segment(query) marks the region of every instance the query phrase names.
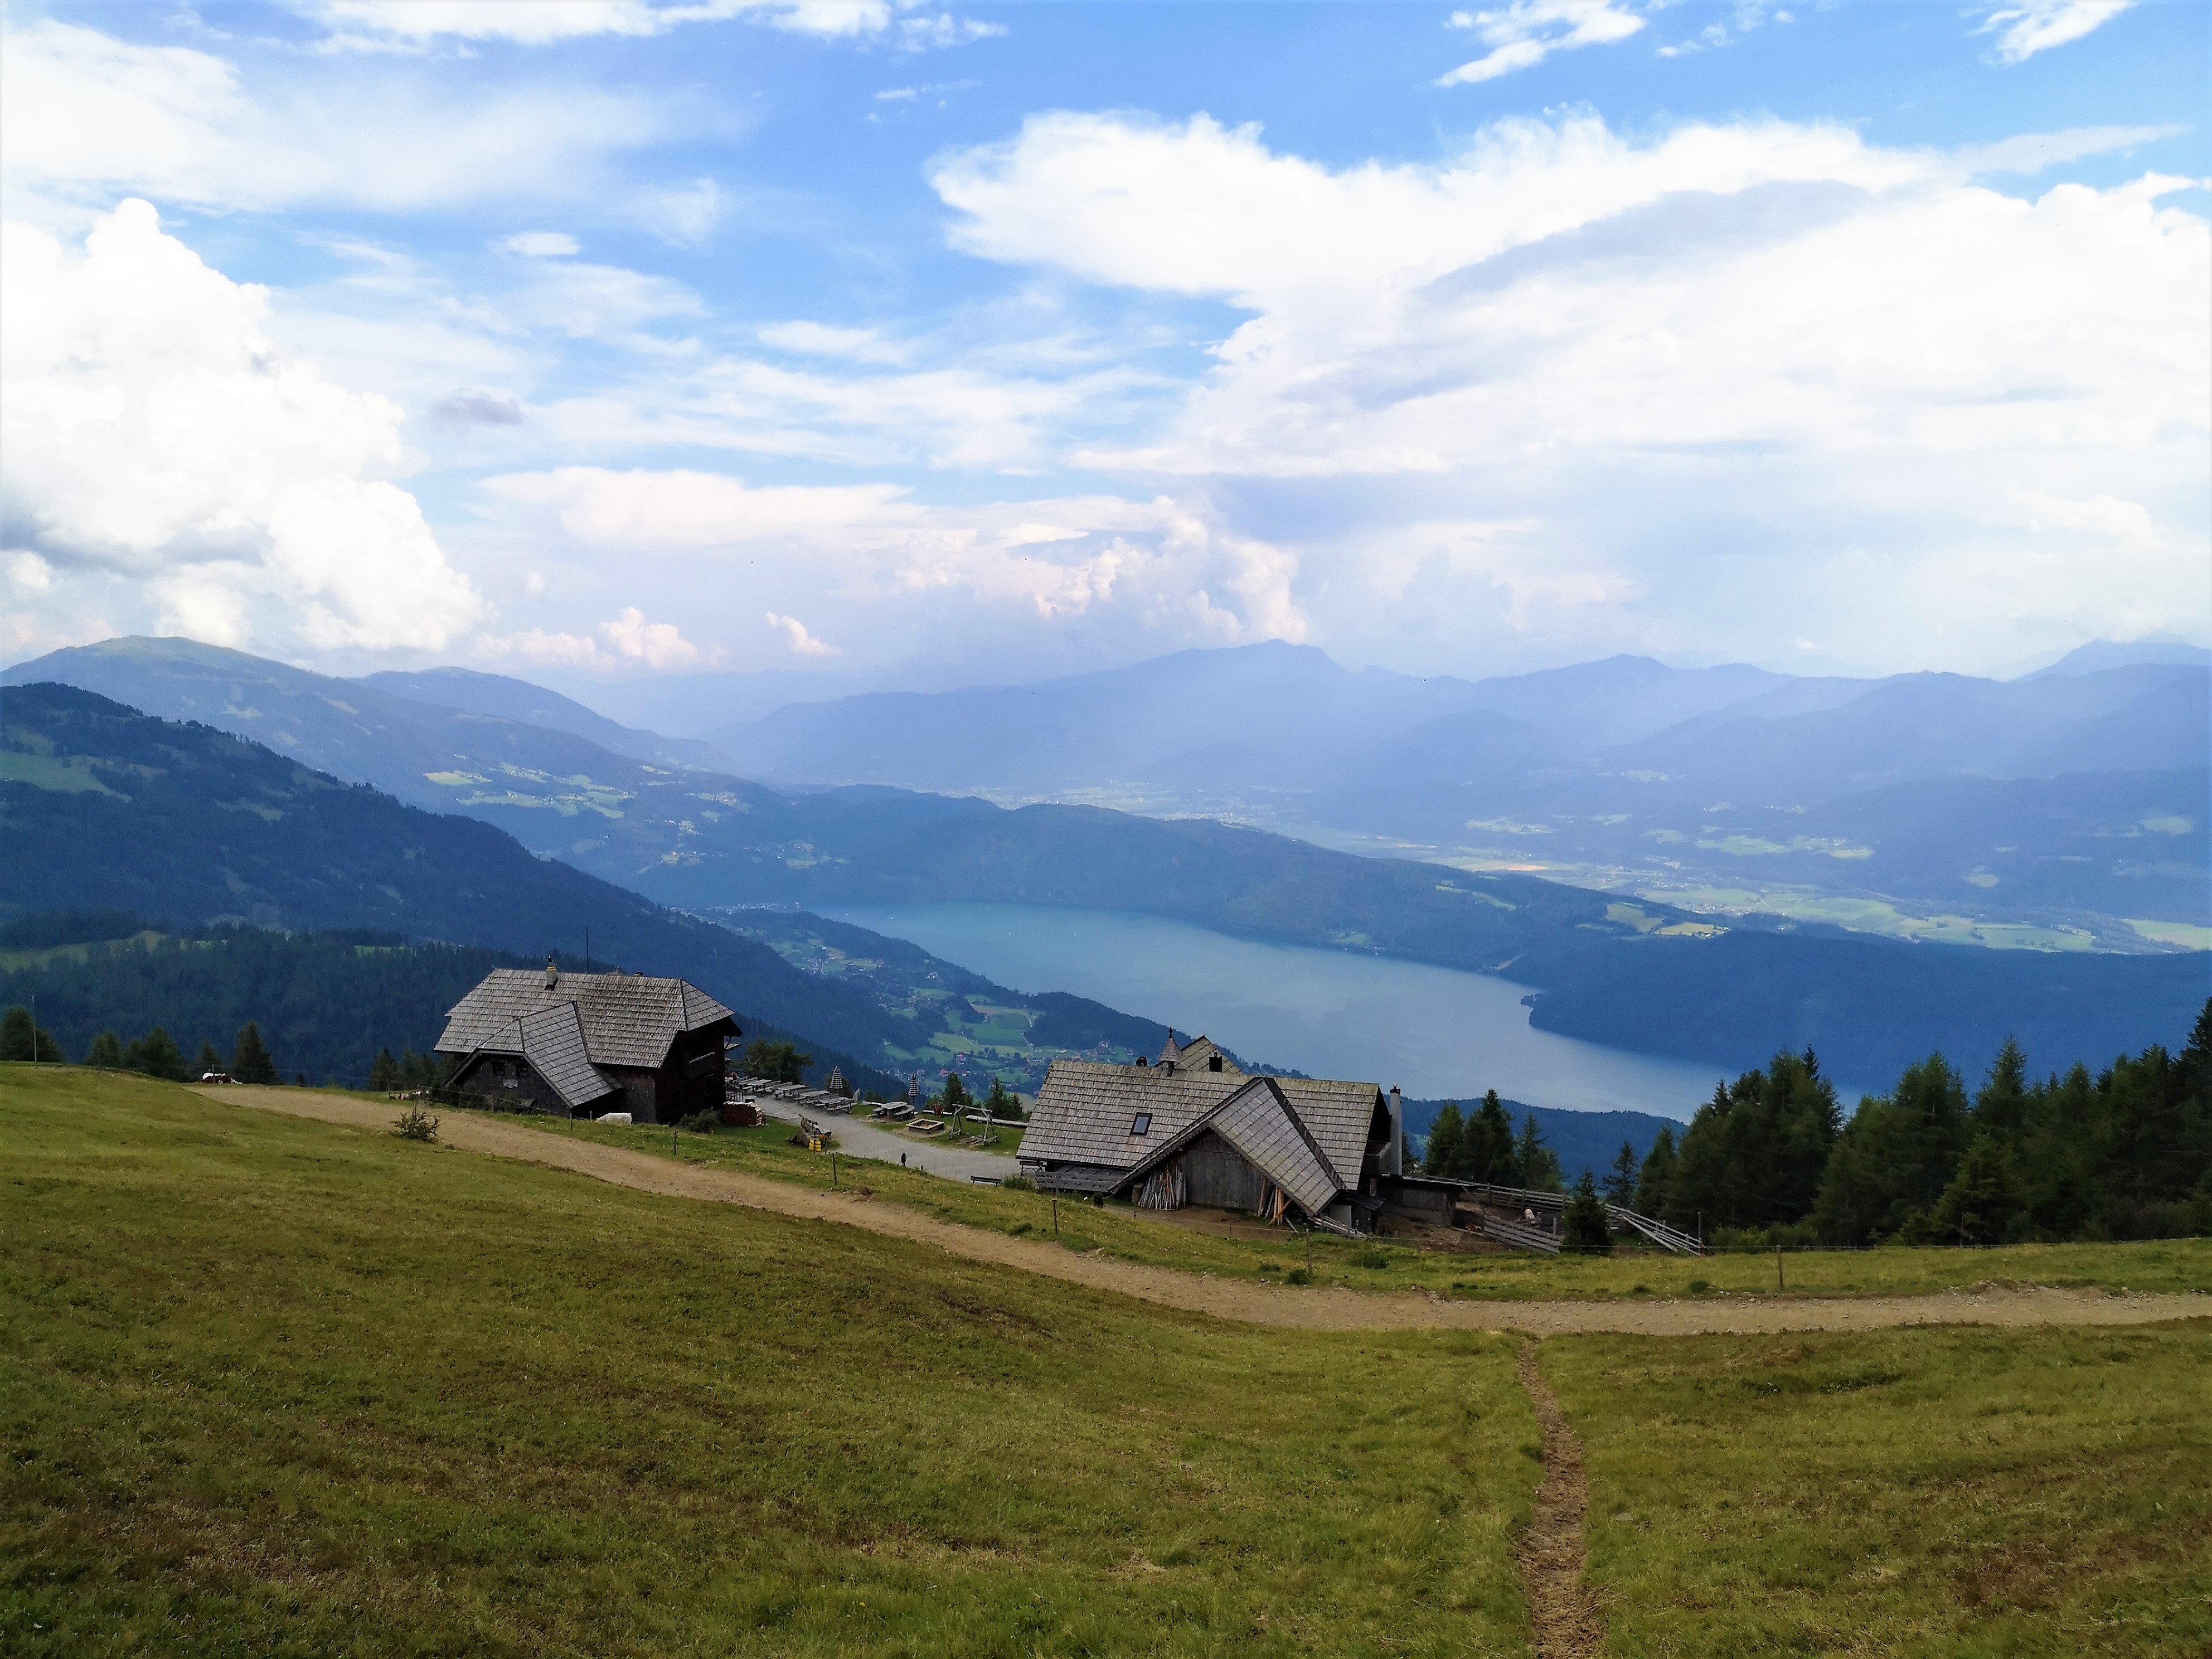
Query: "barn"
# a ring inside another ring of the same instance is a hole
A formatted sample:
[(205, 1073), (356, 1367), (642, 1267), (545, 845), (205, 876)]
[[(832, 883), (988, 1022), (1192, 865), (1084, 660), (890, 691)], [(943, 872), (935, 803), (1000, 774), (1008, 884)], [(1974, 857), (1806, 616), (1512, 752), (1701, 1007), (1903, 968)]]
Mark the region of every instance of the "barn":
[(732, 1012), (686, 981), (635, 974), (562, 972), (550, 957), (544, 970), (495, 969), (451, 1010), (436, 1051), (456, 1063), (449, 1086), (512, 1108), (579, 1117), (627, 1110), (637, 1123), (672, 1123), (701, 1111), (720, 1111), (725, 1096), (725, 1043), (740, 1034)]
[(1382, 1182), (1403, 1170), (1402, 1106), (1396, 1089), (1386, 1095), (1372, 1083), (1249, 1075), (1204, 1036), (1178, 1044), (1171, 1034), (1158, 1060), (1131, 1065), (1054, 1060), (1038, 1094), (1019, 1152), (1022, 1172), (1042, 1189), (1127, 1197), (1141, 1206), (1166, 1209), (1192, 1205), (1309, 1221), (1337, 1231), (1370, 1231), (1382, 1206)]

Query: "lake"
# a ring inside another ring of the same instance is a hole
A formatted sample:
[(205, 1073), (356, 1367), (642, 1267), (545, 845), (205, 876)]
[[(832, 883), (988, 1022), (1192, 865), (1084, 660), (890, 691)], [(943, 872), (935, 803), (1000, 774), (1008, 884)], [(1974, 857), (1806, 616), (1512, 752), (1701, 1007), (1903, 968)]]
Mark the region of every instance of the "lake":
[(1066, 991), (1220, 1042), (1246, 1060), (1322, 1076), (1370, 1079), (1419, 1098), (1478, 1098), (1486, 1088), (1525, 1103), (1578, 1110), (1638, 1109), (1685, 1121), (1711, 1093), (1723, 1068), (1638, 1055), (1532, 1029), (1522, 1000), (1528, 987), (1463, 971), (1352, 953), (1249, 941), (1175, 921), (1142, 915), (994, 902), (824, 908), (823, 914), (907, 941), (1018, 991)]

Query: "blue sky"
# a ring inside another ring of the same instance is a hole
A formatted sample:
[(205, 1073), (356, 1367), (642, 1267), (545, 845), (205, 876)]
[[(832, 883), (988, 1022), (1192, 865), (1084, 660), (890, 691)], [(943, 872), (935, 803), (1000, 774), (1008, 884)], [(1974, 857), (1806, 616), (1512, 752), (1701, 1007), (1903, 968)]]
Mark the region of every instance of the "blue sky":
[(0, 520), (10, 657), (118, 632), (174, 631), (337, 670), (454, 660), (567, 684), (706, 670), (770, 671), (825, 688), (1019, 678), (1273, 636), (1417, 672), (1504, 672), (1626, 650), (1808, 672), (2005, 671), (2093, 637), (2212, 635), (2207, 425), (2212, 422), (2203, 5), (2039, 0), (1992, 6), (1698, 4), (911, 6), (880, 0), (655, 5), (646, 0), (304, 0), (283, 7), (10, 7), (4, 49), (5, 343)]

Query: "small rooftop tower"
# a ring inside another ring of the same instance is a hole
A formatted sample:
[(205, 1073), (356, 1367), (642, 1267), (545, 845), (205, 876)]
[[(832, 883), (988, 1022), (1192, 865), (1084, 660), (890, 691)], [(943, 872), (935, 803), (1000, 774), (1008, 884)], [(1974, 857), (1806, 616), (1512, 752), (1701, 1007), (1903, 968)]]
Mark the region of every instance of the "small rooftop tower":
[(544, 988), (550, 990), (556, 988), (558, 981), (558, 972), (553, 951), (549, 951), (546, 963), (544, 980)]

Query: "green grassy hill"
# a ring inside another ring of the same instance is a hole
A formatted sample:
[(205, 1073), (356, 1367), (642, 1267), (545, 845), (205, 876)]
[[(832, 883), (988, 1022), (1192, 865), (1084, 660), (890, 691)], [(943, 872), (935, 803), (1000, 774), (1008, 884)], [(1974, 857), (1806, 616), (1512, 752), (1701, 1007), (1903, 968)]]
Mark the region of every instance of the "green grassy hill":
[[(544, 1169), (228, 1104), (148, 1079), (6, 1065), (0, 1079), (0, 1650), (12, 1655), (953, 1656), (1527, 1656), (1530, 1642), (1513, 1558), (1538, 1474), (1538, 1441), (1509, 1334), (1321, 1334), (1221, 1323), (987, 1266), (860, 1230), (645, 1194)], [(1540, 1358), (1586, 1448), (1591, 1578), (1621, 1654), (2201, 1655), (2212, 1634), (2212, 1444), (2204, 1430), (2212, 1320), (2127, 1328), (1897, 1330), (1801, 1337), (1555, 1338)]]
[(1506, 1337), (1350, 1337), (1231, 1328), (845, 1229), (645, 1195), (539, 1169), (222, 1104), (152, 1081), (0, 1067), (0, 1413), (10, 1455), (0, 1475), (0, 1649), (14, 1654), (925, 1655), (1516, 1655), (1527, 1651), (1508, 1543), (1534, 1489), (1533, 1427)]

